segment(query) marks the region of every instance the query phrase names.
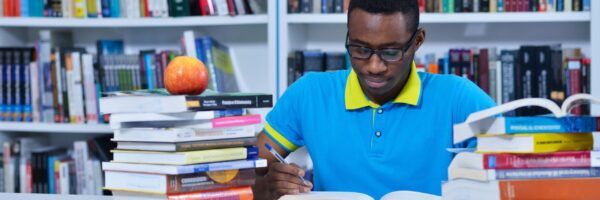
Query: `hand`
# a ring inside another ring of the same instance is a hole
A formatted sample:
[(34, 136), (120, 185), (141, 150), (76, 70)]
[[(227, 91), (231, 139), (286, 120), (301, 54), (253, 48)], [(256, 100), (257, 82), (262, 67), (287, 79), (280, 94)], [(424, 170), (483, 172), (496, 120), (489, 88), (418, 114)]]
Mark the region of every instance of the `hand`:
[(302, 181), (298, 176), (304, 176), (306, 172), (294, 164), (288, 165), (278, 162), (270, 163), (268, 172), (266, 175), (267, 186), (273, 198), (276, 199), (284, 195), (291, 194), (305, 193), (310, 191), (313, 187), (312, 183), (308, 182), (305, 185)]

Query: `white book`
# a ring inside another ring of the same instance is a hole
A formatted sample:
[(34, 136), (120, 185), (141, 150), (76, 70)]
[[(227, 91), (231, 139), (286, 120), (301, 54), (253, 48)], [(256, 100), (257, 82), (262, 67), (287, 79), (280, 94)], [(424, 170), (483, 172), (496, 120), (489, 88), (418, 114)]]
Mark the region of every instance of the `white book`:
[(67, 84), (69, 104), (69, 113), (70, 123), (75, 123), (79, 124), (84, 122), (84, 110), (82, 78), (81, 75), (81, 56), (80, 52), (71, 52), (71, 64), (66, 63), (67, 69)]
[(562, 12), (572, 12), (573, 10), (573, 0), (564, 0), (564, 11)]
[(312, 13), (321, 13), (322, 9), (322, 0), (313, 0), (312, 5), (313, 3)]
[(89, 151), (88, 146), (86, 141), (78, 141), (74, 142), (74, 156), (73, 156), (75, 164), (76, 172), (76, 188), (77, 194), (87, 194), (86, 188), (89, 187), (86, 185), (90, 184), (86, 181), (86, 175), (85, 171), (86, 165), (87, 160), (89, 160)]
[[(197, 111), (195, 112), (166, 113), (123, 113), (111, 114), (110, 119), (110, 127), (115, 130), (122, 128), (122, 123), (133, 122), (140, 122), (163, 121), (183, 121), (181, 120), (192, 121), (190, 120), (197, 121), (206, 120), (206, 122), (211, 122), (212, 119), (218, 118), (222, 117), (226, 115), (226, 111)], [(245, 111), (241, 111), (240, 114), (245, 116), (246, 112)]]
[(128, 1), (126, 1), (120, 0), (119, 2), (119, 6), (120, 18), (128, 18), (128, 9), (129, 11), (128, 7), (129, 5), (127, 4), (132, 4)]
[(102, 195), (102, 187), (104, 187), (103, 180), (103, 176), (101, 166), (101, 162), (98, 160), (94, 159), (93, 161), (92, 159), (92, 169), (94, 186), (92, 189), (94, 195)]
[(495, 61), (496, 71), (496, 81), (497, 79), (496, 88), (496, 100), (497, 104), (501, 104), (502, 102), (502, 95), (503, 93), (502, 80), (503, 82), (502, 75), (501, 61), (499, 60), (497, 61)]
[(95, 185), (93, 169), (93, 160), (89, 159), (84, 161), (84, 178), (86, 183), (83, 189), (83, 194), (88, 195), (94, 195), (94, 191)]
[(248, 137), (254, 137), (256, 133), (254, 125), (245, 126), (216, 129), (199, 129), (185, 128), (165, 129), (143, 128), (120, 129), (115, 131), (113, 141), (127, 141), (150, 142), (181, 142), (198, 141), (209, 140), (226, 139)]
[(229, 161), (213, 163), (200, 164), (184, 165), (164, 165), (150, 164), (130, 163), (108, 162), (102, 162), (102, 169), (105, 171), (113, 171), (134, 172), (156, 174), (167, 174), (172, 175), (196, 173), (210, 171), (218, 171), (240, 169), (247, 169), (260, 168), (267, 167), (267, 161), (264, 159), (243, 160)]
[(70, 173), (69, 163), (67, 162), (61, 162), (59, 166), (59, 183), (60, 191), (56, 191), (60, 194), (69, 194), (70, 192), (70, 176), (69, 171)]
[[(98, 18), (102, 18), (103, 17), (102, 6), (102, 0), (96, 0), (96, 6), (97, 12), (96, 10)], [(87, 17), (87, 14), (86, 15)]]
[(83, 85), (85, 96), (85, 119), (86, 123), (91, 124), (98, 124), (98, 100), (96, 86), (94, 82), (93, 56), (90, 54), (83, 54), (82, 57), (83, 72), (82, 70), (83, 78)]
[(183, 32), (183, 51), (187, 57), (188, 56), (195, 58), (198, 58), (196, 50), (195, 38), (194, 31), (192, 30), (188, 30)]
[(27, 175), (27, 159), (25, 158), (20, 158), (19, 163), (19, 183), (20, 193), (30, 193), (30, 191), (26, 191), (28, 182)]
[(169, 17), (169, 9), (168, 0), (162, 0), (162, 16), (165, 17)]
[(35, 122), (41, 122), (41, 109), (40, 88), (40, 76), (39, 69), (37, 63), (38, 62), (32, 62), (29, 66), (30, 74), (31, 78), (30, 79), (31, 104), (32, 106), (32, 121)]
[(234, 3), (235, 3), (236, 11), (238, 15), (245, 15), (247, 14), (246, 11), (244, 3), (244, 0), (235, 0)]
[(216, 9), (215, 8), (216, 14), (216, 15), (220, 16), (224, 16), (228, 15), (228, 11), (227, 0), (214, 0), (214, 5)]

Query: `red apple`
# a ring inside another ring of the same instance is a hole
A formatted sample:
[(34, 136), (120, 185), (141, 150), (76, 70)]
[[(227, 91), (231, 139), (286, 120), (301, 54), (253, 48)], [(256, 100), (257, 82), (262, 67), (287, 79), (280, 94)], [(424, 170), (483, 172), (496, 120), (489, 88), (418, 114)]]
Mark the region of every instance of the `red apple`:
[(164, 82), (167, 90), (170, 94), (175, 95), (197, 95), (202, 93), (207, 87), (209, 78), (207, 69), (203, 63), (197, 59), (192, 57), (186, 56), (178, 56), (171, 61), (168, 65), (166, 70), (164, 74)]

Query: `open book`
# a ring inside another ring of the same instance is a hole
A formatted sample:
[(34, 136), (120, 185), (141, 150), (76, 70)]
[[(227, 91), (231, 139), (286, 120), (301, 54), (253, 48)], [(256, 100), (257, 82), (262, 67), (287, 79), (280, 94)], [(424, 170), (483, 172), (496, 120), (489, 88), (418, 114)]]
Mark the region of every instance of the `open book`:
[[(577, 105), (585, 103), (596, 104), (600, 104), (600, 99), (589, 94), (577, 94), (571, 96), (564, 101), (561, 108), (552, 101), (547, 99), (539, 98), (527, 98), (514, 101), (474, 113), (469, 116), (464, 123), (458, 124), (453, 126), (454, 138), (454, 143), (460, 143), (479, 134), (507, 134), (523, 132), (533, 133), (538, 132), (591, 132), (598, 131), (596, 125), (599, 118), (586, 116), (580, 117), (573, 117), (569, 116), (570, 110)], [(538, 106), (546, 109), (550, 111), (552, 116), (526, 117), (498, 117), (498, 115), (526, 106)], [(578, 123), (575, 127), (572, 123)], [(524, 121), (520, 125), (519, 121)]]
[[(354, 192), (310, 192), (310, 193), (294, 195), (287, 195), (280, 198), (280, 200), (351, 200), (374, 200), (373, 198), (365, 194)], [(381, 200), (441, 200), (441, 197), (429, 194), (411, 191), (396, 191), (387, 194), (382, 197)]]

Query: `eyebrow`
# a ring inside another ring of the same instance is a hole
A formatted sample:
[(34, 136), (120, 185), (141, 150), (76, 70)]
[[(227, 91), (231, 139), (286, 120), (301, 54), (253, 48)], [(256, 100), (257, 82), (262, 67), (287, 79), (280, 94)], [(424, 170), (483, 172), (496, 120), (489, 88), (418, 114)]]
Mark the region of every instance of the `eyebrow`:
[[(390, 42), (377, 45), (377, 46), (382, 47), (384, 47), (397, 46), (397, 48), (402, 48), (402, 46), (406, 45), (399, 42), (395, 41), (391, 42)], [(357, 39), (350, 39), (349, 37), (349, 42), (353, 43), (357, 43), (361, 45), (368, 46), (366, 47), (370, 47), (374, 46), (364, 41)]]

